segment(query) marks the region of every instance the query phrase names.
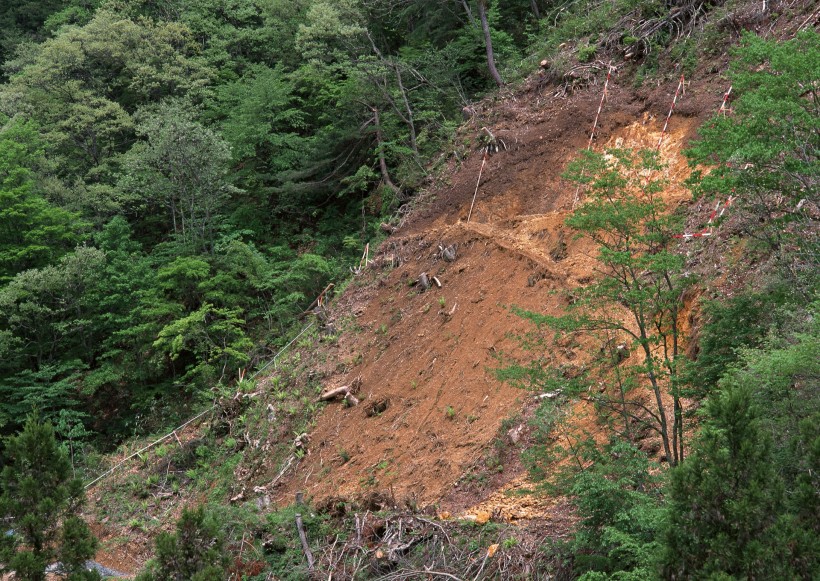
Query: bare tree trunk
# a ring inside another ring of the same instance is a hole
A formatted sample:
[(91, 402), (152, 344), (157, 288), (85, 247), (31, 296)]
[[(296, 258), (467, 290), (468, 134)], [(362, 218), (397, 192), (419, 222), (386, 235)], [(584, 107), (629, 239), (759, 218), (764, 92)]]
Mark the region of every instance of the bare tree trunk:
[(376, 134), (378, 154), (379, 164), (382, 177), (386, 185), (396, 192), (398, 192), (398, 188), (392, 181), (389, 174), (383, 147), (384, 143), (380, 122), (379, 108), (373, 107), (372, 111), (374, 115), (374, 122), (376, 130)]
[(413, 114), (402, 79), (400, 69), (398, 64), (393, 64), (397, 79), (398, 86), (407, 112), (407, 117), (406, 121), (408, 125), (410, 136), (411, 147), (416, 155), (418, 155), (417, 138)]
[(490, 73), (499, 88), (505, 85), (505, 84), (498, 71), (495, 64), (491, 36), (487, 16), (487, 4), (488, 0), (478, 0), (477, 4), (483, 32), (484, 36), (488, 65)]
[(531, 7), (534, 15), (536, 19), (540, 19), (540, 12), (538, 7), (537, 0), (531, 0)]
[(470, 23), (472, 26), (476, 26), (476, 23), (473, 15), (467, 0), (460, 0), (463, 7)]
[(408, 126), (411, 147), (416, 155), (418, 156), (417, 137), (413, 113), (401, 75), (400, 64), (392, 59), (385, 58), (373, 39), (369, 31), (365, 31), (369, 39), (374, 52), (380, 60), (394, 71), (396, 75), (397, 83), (405, 108), (407, 116), (403, 115), (390, 95), (386, 80), (383, 88), (378, 81), (376, 83), (382, 90), (385, 96), (390, 102), (397, 114)]

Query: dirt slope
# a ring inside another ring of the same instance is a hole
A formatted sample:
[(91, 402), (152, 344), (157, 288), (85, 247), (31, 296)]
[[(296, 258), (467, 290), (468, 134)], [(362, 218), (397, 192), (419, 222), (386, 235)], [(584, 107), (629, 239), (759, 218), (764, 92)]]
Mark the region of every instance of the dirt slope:
[[(574, 239), (562, 224), (572, 206), (576, 188), (559, 177), (567, 162), (585, 146), (603, 90), (599, 84), (563, 99), (540, 93), (535, 79), (528, 88), (491, 105), (486, 103), (463, 129), (463, 137), (471, 143), (471, 156), (458, 168), (453, 161), (445, 185), (435, 190), (432, 202), (416, 213), (382, 245), (377, 261), (332, 306), (332, 318), (339, 324), (354, 319), (354, 331), (344, 333), (323, 366), (326, 387), (342, 386), (361, 376), (360, 406), (350, 407), (331, 402), (320, 414), (310, 437), (309, 453), (274, 492), (276, 503), (287, 504), (298, 490), (319, 502), (338, 497), (353, 498), (376, 492), (415, 506), (435, 506), (441, 511), (496, 514), (511, 519), (538, 516), (566, 517), (553, 501), (506, 495), (506, 489), (528, 486), (514, 454), (484, 488), (464, 487), (463, 476), (490, 453), (503, 421), (532, 406), (533, 396), (496, 380), (491, 370), (499, 366), (498, 354), (521, 355), (515, 335), (527, 329), (522, 320), (510, 312), (510, 304), (546, 313), (560, 313), (564, 300), (558, 291), (572, 288), (592, 275), (592, 248)], [(658, 141), (678, 78), (643, 92), (621, 86), (615, 76), (599, 122), (594, 146), (654, 147)], [(691, 198), (680, 184), (689, 172), (680, 151), (700, 123), (719, 107), (725, 87), (715, 78), (689, 84), (671, 120), (661, 150), (670, 183), (665, 196), (674, 206)], [(470, 223), (466, 221), (481, 165), (480, 138), (489, 132), (504, 144), (486, 161)], [(443, 284), (422, 293), (411, 284), (424, 271)], [(457, 244), (457, 258), (450, 263), (441, 256), (440, 247)], [(571, 362), (578, 354), (567, 348), (559, 356)], [(396, 269), (386, 265), (393, 256), (401, 261)]]

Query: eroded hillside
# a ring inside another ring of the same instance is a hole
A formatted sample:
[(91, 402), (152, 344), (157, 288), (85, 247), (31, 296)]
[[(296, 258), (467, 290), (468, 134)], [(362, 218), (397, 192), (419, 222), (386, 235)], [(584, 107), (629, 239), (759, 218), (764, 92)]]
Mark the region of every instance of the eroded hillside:
[[(500, 367), (500, 356), (521, 356), (518, 335), (527, 329), (523, 320), (509, 310), (512, 305), (543, 313), (560, 314), (567, 301), (564, 293), (594, 277), (593, 247), (575, 239), (564, 225), (577, 189), (560, 177), (568, 161), (586, 146), (603, 87), (597, 84), (564, 99), (541, 92), (534, 81), (528, 89), (478, 111), (461, 132), (470, 154), (432, 194), (428, 205), (414, 214), (383, 243), (371, 266), (330, 308), (332, 321), (355, 320), (354, 330), (343, 335), (320, 370), (325, 389), (361, 381), (357, 407), (331, 402), (320, 412), (309, 441), (308, 453), (271, 493), (278, 504), (288, 504), (299, 490), (320, 503), (336, 498), (354, 498), (376, 493), (416, 506), (436, 505), (442, 512), (496, 515), (511, 519), (539, 516), (566, 518), (560, 506), (549, 500), (510, 499), (505, 488), (526, 486), (520, 465), (513, 456), (507, 465), (497, 461), (483, 486), (470, 486), (464, 479), (492, 453), (495, 438), (510, 438), (502, 428), (527, 431), (522, 416), (535, 396), (497, 380), (491, 370)], [(615, 75), (598, 122), (593, 147), (653, 148), (657, 145), (679, 79), (671, 79), (647, 93), (621, 86)], [(718, 79), (687, 81), (660, 149), (668, 184), (663, 195), (672, 208), (692, 198), (682, 183), (689, 173), (682, 150), (700, 122), (720, 107), (724, 90)], [(582, 349), (556, 346), (557, 360), (569, 364), (580, 361)], [(499, 148), (488, 157), (482, 172), (482, 145), (491, 134)], [(423, 272), (439, 281), (423, 293), (416, 281)], [(467, 219), (480, 170), (482, 174), (471, 219)], [(457, 248), (454, 261), (443, 255), (447, 247)]]

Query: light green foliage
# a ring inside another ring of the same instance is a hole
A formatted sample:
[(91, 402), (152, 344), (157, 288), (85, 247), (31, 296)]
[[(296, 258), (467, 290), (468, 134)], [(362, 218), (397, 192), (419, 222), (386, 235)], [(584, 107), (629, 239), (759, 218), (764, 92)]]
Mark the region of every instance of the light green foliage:
[(45, 568), (59, 558), (70, 580), (99, 579), (99, 574), (84, 571), (84, 562), (95, 554), (97, 542), (86, 525), (77, 515), (85, 496), (81, 481), (72, 477), (71, 465), (65, 452), (57, 445), (51, 425), (29, 416), (22, 433), (7, 440), (4, 456), (6, 463), (0, 476), (0, 512), (4, 525), (4, 533), (0, 539), (0, 571), (16, 571), (16, 578), (28, 581), (45, 581)]
[(196, 363), (184, 374), (183, 380), (198, 379), (207, 385), (211, 382), (221, 382), (229, 371), (241, 366), (249, 360), (247, 353), (254, 345), (241, 329), (244, 322), (239, 316), (239, 311), (234, 309), (221, 309), (205, 302), (200, 308), (184, 317), (174, 321), (160, 330), (158, 337), (153, 346), (168, 354), (172, 360), (176, 360), (184, 353), (190, 353), (194, 355)]
[(17, 62), (9, 84), (0, 91), (0, 108), (8, 114), (19, 113), (36, 120), (40, 126), (49, 154), (60, 157), (60, 175), (82, 177), (89, 183), (108, 182), (116, 168), (116, 156), (124, 151), (133, 139), (134, 124), (131, 115), (136, 108), (167, 96), (184, 93), (192, 96), (208, 81), (204, 69), (190, 57), (196, 49), (185, 27), (173, 22), (156, 23), (132, 18), (101, 9), (89, 23), (79, 27), (69, 26)]
[(212, 251), (217, 229), (229, 196), (233, 191), (226, 178), (227, 168), (230, 157), (229, 147), (220, 136), (195, 121), (190, 111), (180, 102), (166, 102), (153, 111), (145, 113), (136, 131), (147, 140), (134, 146), (125, 159), (126, 175), (121, 181), (119, 190), (137, 196), (143, 212), (166, 212), (166, 233), (171, 233), (182, 251), (196, 253)]
[(572, 481), (570, 491), (581, 520), (577, 533), (570, 546), (575, 558), (574, 567), (584, 580), (603, 579), (645, 580), (656, 578), (656, 560), (661, 545), (659, 534), (663, 517), (658, 478), (649, 473), (658, 471), (643, 454), (626, 442), (617, 442), (585, 459), (593, 462), (588, 469), (579, 471)]
[(746, 214), (742, 224), (746, 234), (765, 243), (770, 248), (781, 248), (786, 241), (798, 245), (807, 258), (817, 254), (817, 239), (803, 236), (802, 224), (812, 221), (810, 216), (797, 208), (801, 199), (810, 199), (817, 188), (820, 177), (820, 98), (816, 79), (820, 78), (820, 33), (807, 29), (794, 39), (783, 42), (762, 39), (751, 34), (745, 36), (732, 65), (733, 100), (731, 114), (718, 116), (700, 129), (701, 139), (694, 144), (689, 154), (693, 162), (713, 164), (715, 168), (697, 182), (697, 193), (724, 198), (732, 192), (739, 198), (732, 212)]
[(155, 539), (156, 553), (154, 560), (150, 561), (145, 570), (136, 577), (138, 581), (188, 580), (193, 581), (222, 581), (225, 577), (229, 559), (224, 546), (224, 538), (220, 525), (203, 505), (195, 509), (184, 509), (176, 527), (176, 534), (162, 533)]

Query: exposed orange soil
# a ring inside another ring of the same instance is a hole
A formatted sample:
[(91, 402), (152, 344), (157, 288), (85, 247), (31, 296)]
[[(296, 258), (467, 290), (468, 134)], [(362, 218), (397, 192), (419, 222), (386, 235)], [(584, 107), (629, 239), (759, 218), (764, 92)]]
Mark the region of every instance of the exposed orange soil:
[[(360, 405), (351, 408), (332, 402), (320, 413), (310, 436), (309, 453), (272, 493), (277, 504), (288, 504), (298, 490), (317, 501), (363, 496), (376, 491), (419, 506), (437, 505), (439, 511), (485, 513), (509, 519), (540, 517), (567, 519), (558, 501), (506, 493), (528, 487), (519, 462), (511, 461), (491, 483), (499, 491), (459, 492), (459, 480), (491, 450), (502, 421), (532, 406), (532, 395), (497, 380), (491, 370), (500, 367), (499, 355), (522, 356), (516, 336), (528, 330), (528, 324), (510, 311), (511, 304), (542, 313), (560, 314), (566, 304), (561, 292), (587, 282), (593, 273), (594, 247), (574, 239), (563, 223), (572, 206), (575, 188), (559, 176), (568, 162), (585, 145), (601, 93), (597, 86), (566, 99), (549, 99), (532, 89), (493, 106), (492, 116), (472, 120), (464, 133), (476, 143), (468, 160), (452, 173), (452, 185), (435, 190), (435, 199), (382, 245), (381, 254), (399, 256), (401, 265), (391, 269), (378, 260), (362, 278), (372, 277), (370, 288), (352, 287), (334, 303), (331, 316), (338, 322), (353, 316), (359, 330), (345, 333), (330, 353), (325, 387), (337, 387), (361, 376)], [(674, 80), (641, 97), (614, 82), (599, 123), (594, 147), (652, 148), (656, 144), (678, 80)], [(681, 151), (699, 123), (719, 106), (724, 86), (690, 85), (670, 123), (661, 151), (669, 184), (663, 196), (672, 207), (691, 198), (681, 182), (690, 174)], [(482, 159), (477, 142), (485, 127), (507, 146), (487, 160), (470, 223), (466, 221)], [(425, 271), (443, 284), (422, 293), (412, 284)], [(445, 262), (438, 247), (458, 244), (456, 261)], [(553, 354), (559, 362), (569, 362), (580, 355), (568, 347)]]

